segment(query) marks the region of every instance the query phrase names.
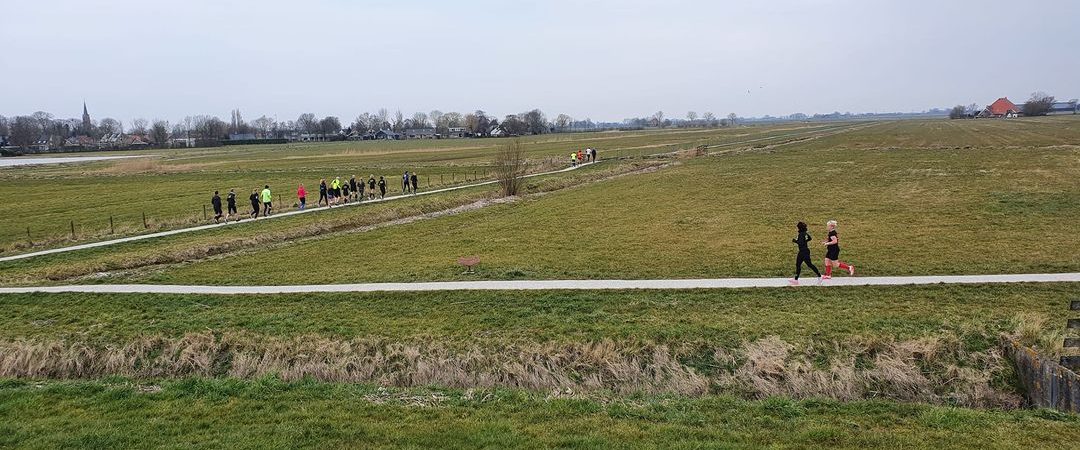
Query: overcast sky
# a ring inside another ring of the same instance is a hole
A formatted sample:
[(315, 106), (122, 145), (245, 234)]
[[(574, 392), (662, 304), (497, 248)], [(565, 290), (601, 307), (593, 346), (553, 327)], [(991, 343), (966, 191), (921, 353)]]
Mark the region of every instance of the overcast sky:
[(668, 117), (684, 117), (688, 110), (751, 116), (842, 111), (860, 112), (915, 111), (970, 102), (986, 104), (1003, 95), (1019, 102), (1038, 89), (1064, 99), (1080, 97), (1080, 1), (806, 0), (739, 1), (645, 0), (457, 0), (151, 1), (3, 0), (0, 22), (0, 115), (28, 114), (42, 109), (62, 118), (79, 116), (85, 99), (94, 118), (161, 118), (174, 121), (186, 115), (212, 114), (228, 120), (230, 109), (239, 107), (248, 121), (262, 115), (293, 121), (302, 112), (339, 116), (346, 125), (360, 113), (383, 107), (405, 111), (485, 111), (501, 116), (539, 107), (552, 118), (559, 113), (597, 120), (619, 120), (663, 110)]

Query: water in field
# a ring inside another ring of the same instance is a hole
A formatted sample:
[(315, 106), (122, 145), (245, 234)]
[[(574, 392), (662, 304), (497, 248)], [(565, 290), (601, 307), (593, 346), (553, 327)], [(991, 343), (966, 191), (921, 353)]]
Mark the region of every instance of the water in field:
[(136, 158), (143, 157), (143, 155), (135, 155), (131, 156), (96, 156), (74, 157), (16, 157), (0, 158), (0, 168), (5, 167), (11, 167), (31, 165), (57, 164), (68, 163), (76, 163), (97, 161)]

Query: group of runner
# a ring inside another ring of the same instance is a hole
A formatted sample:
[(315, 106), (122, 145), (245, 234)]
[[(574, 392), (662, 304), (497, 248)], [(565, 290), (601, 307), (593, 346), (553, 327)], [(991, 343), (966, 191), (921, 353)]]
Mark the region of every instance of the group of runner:
[[(385, 198), (387, 190), (387, 182), (383, 176), (377, 178), (373, 174), (366, 180), (358, 180), (354, 174), (348, 181), (342, 181), (341, 177), (336, 177), (328, 184), (325, 178), (320, 180), (318, 205), (330, 207), (355, 202)], [(240, 220), (236, 199), (235, 189), (230, 189), (224, 203), (218, 191), (214, 191), (211, 201), (214, 212), (215, 224), (223, 219), (227, 222), (233, 219)], [(268, 184), (261, 189), (254, 188), (249, 198), (251, 205), (251, 210), (247, 215), (251, 218), (270, 216), (273, 211), (273, 195)], [(416, 194), (419, 190), (418, 174), (405, 171), (402, 177), (402, 193)], [(306, 209), (306, 187), (301, 182), (296, 191), (299, 211)]]
[(592, 148), (587, 148), (579, 151), (570, 153), (570, 160), (572, 167), (576, 167), (580, 163), (593, 162), (597, 161), (597, 151)]
[(825, 267), (825, 272), (823, 276), (812, 262), (809, 244), (812, 240), (805, 223), (800, 221), (796, 226), (798, 233), (792, 242), (799, 246), (795, 264), (795, 277), (789, 282), (794, 285), (798, 284), (803, 264), (807, 265), (822, 280), (832, 279), (832, 272), (834, 268), (848, 271), (849, 275), (854, 276), (856, 268), (839, 260), (840, 248), (836, 220), (831, 220), (826, 223), (827, 239), (821, 242), (826, 248), (826, 253), (824, 261)]

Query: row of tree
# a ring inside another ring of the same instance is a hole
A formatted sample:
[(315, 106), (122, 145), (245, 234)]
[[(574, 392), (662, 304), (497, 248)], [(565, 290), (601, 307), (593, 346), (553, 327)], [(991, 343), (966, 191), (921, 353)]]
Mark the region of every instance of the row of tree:
[(624, 124), (630, 127), (638, 128), (651, 127), (666, 128), (673, 127), (705, 127), (732, 126), (737, 123), (738, 118), (735, 113), (731, 113), (725, 118), (719, 119), (711, 112), (706, 112), (700, 115), (694, 111), (687, 112), (685, 120), (679, 119), (666, 118), (663, 111), (658, 111), (650, 116), (644, 117), (624, 119)]
[[(539, 109), (507, 115), (500, 119), (481, 110), (468, 113), (433, 111), (428, 113), (420, 112), (407, 116), (399, 110), (393, 113), (384, 108), (371, 113), (362, 113), (346, 126), (335, 116), (318, 117), (312, 113), (301, 114), (296, 120), (280, 121), (265, 115), (251, 121), (246, 121), (239, 109), (231, 111), (228, 123), (213, 115), (188, 116), (176, 123), (160, 120), (135, 119), (126, 127), (122, 121), (109, 117), (96, 121), (85, 117), (82, 121), (74, 119), (56, 120), (52, 114), (40, 111), (27, 116), (0, 117), (0, 136), (8, 136), (10, 146), (27, 147), (40, 144), (60, 149), (68, 138), (85, 136), (95, 140), (114, 134), (137, 135), (155, 145), (164, 145), (172, 138), (203, 140), (221, 140), (233, 135), (254, 135), (261, 138), (287, 138), (296, 134), (339, 136), (348, 134), (363, 135), (381, 130), (387, 130), (400, 133), (408, 129), (426, 128), (445, 136), (454, 131), (480, 138), (497, 134), (510, 136), (594, 129), (598, 126), (591, 119), (577, 120), (567, 114), (560, 114), (552, 121)], [(688, 112), (685, 120), (666, 119), (662, 111), (651, 116), (624, 120), (623, 125), (634, 127), (701, 127), (734, 125), (736, 117), (733, 113), (721, 121), (708, 112), (700, 116), (695, 112)]]

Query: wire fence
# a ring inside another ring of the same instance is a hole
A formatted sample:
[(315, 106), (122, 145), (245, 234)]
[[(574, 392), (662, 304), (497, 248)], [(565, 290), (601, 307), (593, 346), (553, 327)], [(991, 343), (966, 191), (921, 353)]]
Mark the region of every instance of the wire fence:
[[(74, 217), (62, 221), (32, 222), (19, 227), (19, 234), (8, 233), (0, 247), (0, 254), (75, 242), (161, 231), (213, 223), (216, 215), (208, 197), (201, 205), (194, 206), (187, 212), (142, 210), (105, 215), (92, 218)], [(451, 188), (487, 181), (495, 181), (495, 168), (488, 166), (444, 170), (418, 177), (417, 191)], [(686, 145), (674, 144), (664, 146), (643, 148), (598, 150), (601, 158), (618, 159), (646, 158), (652, 155), (677, 151)], [(274, 190), (272, 214), (299, 210), (299, 200), (295, 190), (284, 191)], [(533, 173), (548, 171), (570, 165), (569, 153), (566, 157), (548, 156), (532, 160)], [(236, 199), (237, 212), (229, 216), (229, 220), (242, 220), (253, 215), (252, 206), (248, 198), (239, 192)], [(403, 189), (401, 174), (381, 175), (386, 182), (386, 197), (409, 193)], [(313, 189), (308, 189), (305, 201), (306, 208), (319, 207), (319, 187), (317, 183)], [(361, 202), (369, 198), (371, 191), (366, 179), (358, 180), (358, 184), (364, 183), (363, 198), (359, 198), (359, 193), (350, 191), (350, 203)], [(226, 198), (222, 195), (223, 221), (228, 212)]]

